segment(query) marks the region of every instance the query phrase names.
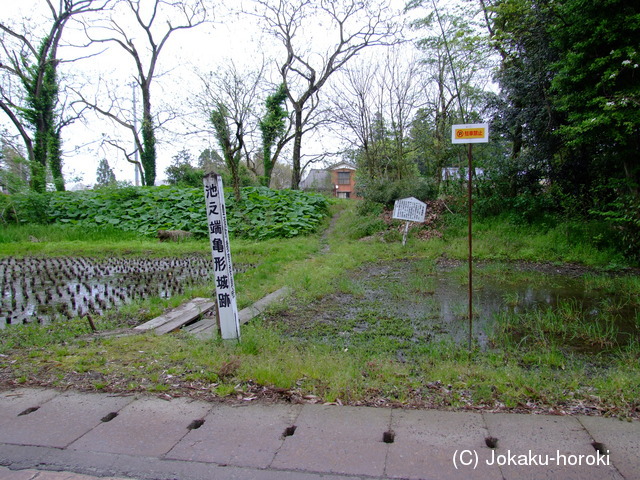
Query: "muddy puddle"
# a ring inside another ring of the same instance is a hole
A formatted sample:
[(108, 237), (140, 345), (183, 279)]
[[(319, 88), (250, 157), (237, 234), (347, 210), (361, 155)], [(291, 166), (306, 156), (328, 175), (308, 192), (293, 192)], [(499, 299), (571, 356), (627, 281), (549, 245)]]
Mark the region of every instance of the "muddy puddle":
[[(403, 349), (414, 349), (414, 345), (447, 340), (466, 345), (469, 334), (468, 293), (468, 272), (466, 264), (455, 262), (434, 263), (401, 261), (363, 267), (336, 281), (336, 292), (308, 305), (293, 306), (284, 316), (285, 328), (293, 336), (319, 336), (329, 343), (336, 343), (331, 339), (338, 339), (343, 347), (386, 337), (402, 353)], [(472, 338), (484, 349), (492, 347), (497, 319), (502, 316), (515, 318), (540, 315), (567, 315), (566, 310), (585, 325), (596, 325), (600, 322), (607, 322), (608, 336), (607, 345), (621, 345), (640, 340), (640, 307), (637, 295), (617, 293), (608, 282), (585, 271), (544, 266), (492, 264), (474, 265), (473, 321)], [(579, 335), (575, 336), (575, 349), (581, 349)], [(529, 332), (514, 332), (521, 337)]]
[[(109, 258), (101, 259), (85, 257), (33, 257), (17, 258), (9, 257), (0, 259), (0, 329), (12, 324), (38, 323), (43, 324), (60, 319), (66, 319), (89, 314), (99, 315), (112, 308), (140, 299), (159, 296), (165, 298), (184, 293), (189, 286), (209, 284), (213, 275), (210, 255), (201, 254), (175, 258)], [(247, 267), (234, 264), (236, 271), (244, 271)]]

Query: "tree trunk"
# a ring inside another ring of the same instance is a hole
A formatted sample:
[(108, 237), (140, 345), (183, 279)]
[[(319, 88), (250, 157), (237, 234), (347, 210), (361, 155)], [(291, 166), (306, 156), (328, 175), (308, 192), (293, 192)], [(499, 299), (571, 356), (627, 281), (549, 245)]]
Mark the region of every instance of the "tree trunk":
[(155, 146), (156, 140), (151, 112), (150, 89), (149, 85), (143, 82), (142, 85), (143, 107), (142, 132), (143, 148), (140, 157), (144, 173), (144, 182), (146, 186), (154, 186), (156, 175), (156, 151)]
[(295, 113), (294, 126), (295, 130), (294, 135), (294, 141), (292, 157), (293, 167), (292, 171), (291, 190), (298, 190), (301, 179), (301, 145), (303, 132), (302, 119), (302, 110), (296, 110)]
[(33, 158), (30, 164), (31, 174), (31, 178), (30, 182), (32, 190), (38, 193), (44, 193), (46, 190), (46, 176), (47, 154), (47, 136), (42, 125), (44, 123), (39, 119), (34, 136), (34, 141)]
[(62, 171), (61, 148), (60, 132), (56, 131), (50, 133), (48, 141), (48, 145), (49, 165), (56, 191), (65, 191), (65, 183)]
[(236, 201), (240, 202), (241, 198), (240, 182), (239, 171), (239, 161), (237, 162), (234, 161), (230, 163), (232, 178), (233, 188), (234, 194)]
[(270, 149), (265, 148), (263, 154), (264, 155), (263, 162), (263, 168), (264, 172), (261, 178), (261, 185), (262, 185), (268, 188), (270, 185), (274, 164), (271, 159), (271, 154)]

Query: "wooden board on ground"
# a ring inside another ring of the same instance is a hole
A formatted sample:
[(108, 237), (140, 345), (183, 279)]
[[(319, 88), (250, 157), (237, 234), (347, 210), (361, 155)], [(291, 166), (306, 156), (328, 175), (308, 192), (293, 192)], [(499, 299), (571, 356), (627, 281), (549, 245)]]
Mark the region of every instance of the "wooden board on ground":
[(168, 333), (179, 329), (195, 321), (205, 313), (215, 308), (215, 302), (205, 298), (195, 298), (190, 301), (152, 320), (134, 328), (137, 331), (153, 331), (160, 335)]
[(240, 324), (244, 324), (260, 314), (270, 305), (276, 301), (281, 299), (290, 293), (291, 289), (285, 286), (276, 291), (269, 294), (256, 302), (251, 306), (244, 309), (239, 312), (239, 320)]
[[(240, 324), (245, 324), (253, 318), (264, 312), (267, 307), (274, 302), (283, 298), (291, 292), (290, 287), (283, 287), (278, 290), (269, 294), (252, 305), (243, 309), (239, 313), (239, 318)], [(188, 327), (186, 329), (199, 338), (210, 338), (214, 336), (218, 328), (215, 318), (213, 320), (209, 319), (204, 319)]]
[(213, 329), (214, 331), (217, 330), (218, 326), (217, 318), (214, 313), (212, 317), (202, 319), (194, 323), (183, 328), (183, 330), (189, 333), (198, 335), (201, 332)]

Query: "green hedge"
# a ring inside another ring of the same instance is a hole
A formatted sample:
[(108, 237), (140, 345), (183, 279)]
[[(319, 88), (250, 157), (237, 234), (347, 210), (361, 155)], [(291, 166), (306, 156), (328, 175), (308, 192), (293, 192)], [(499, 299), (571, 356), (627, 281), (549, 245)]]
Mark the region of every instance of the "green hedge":
[[(154, 237), (159, 229), (190, 231), (197, 236), (208, 235), (203, 188), (163, 187), (136, 187), (114, 188), (76, 192), (51, 192), (43, 194), (30, 193), (0, 197), (0, 217), (6, 223), (66, 224), (90, 228), (106, 226)], [(328, 211), (328, 199), (318, 194), (287, 190), (273, 190), (263, 187), (244, 187), (240, 203), (227, 192), (226, 201), (230, 233), (238, 237), (257, 239), (286, 238), (309, 233), (315, 230)]]

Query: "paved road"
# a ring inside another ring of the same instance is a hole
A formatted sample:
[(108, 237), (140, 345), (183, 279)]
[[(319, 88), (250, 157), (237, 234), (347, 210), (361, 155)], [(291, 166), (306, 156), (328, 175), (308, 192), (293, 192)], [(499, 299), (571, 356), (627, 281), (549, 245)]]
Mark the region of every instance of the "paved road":
[[(288, 404), (269, 405), (248, 403), (238, 406), (180, 399), (164, 400), (155, 397), (61, 392), (45, 389), (22, 389), (0, 392), (0, 480), (89, 480), (94, 478), (180, 480), (253, 479), (257, 480), (438, 479), (594, 479), (640, 480), (640, 422), (582, 416), (553, 416), (472, 412), (457, 412)], [(488, 448), (486, 438), (497, 438), (497, 448)], [(596, 449), (609, 450), (609, 455), (601, 455)]]

